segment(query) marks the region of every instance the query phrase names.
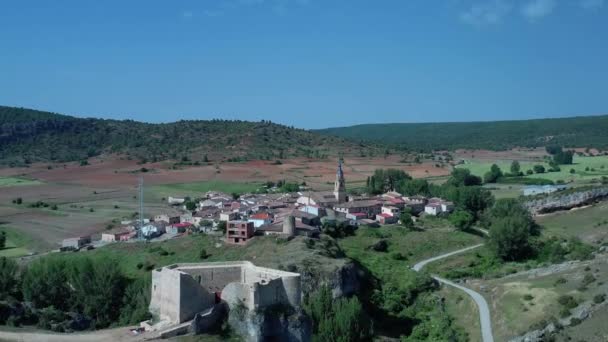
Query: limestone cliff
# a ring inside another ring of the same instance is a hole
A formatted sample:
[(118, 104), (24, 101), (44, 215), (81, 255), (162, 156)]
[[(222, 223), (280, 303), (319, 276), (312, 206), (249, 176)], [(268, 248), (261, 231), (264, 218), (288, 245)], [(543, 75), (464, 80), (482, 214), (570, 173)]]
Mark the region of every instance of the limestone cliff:
[(259, 342), (271, 340), (275, 341), (294, 342), (308, 342), (312, 340), (312, 320), (304, 313), (300, 309), (296, 310), (290, 307), (273, 307), (252, 311), (241, 310), (237, 307), (232, 307), (229, 313), (228, 322), (234, 331), (241, 336), (248, 342)]
[(540, 214), (563, 210), (568, 210), (573, 208), (591, 204), (604, 199), (608, 198), (608, 189), (607, 185), (602, 187), (583, 189), (579, 191), (574, 190), (570, 190), (564, 193), (555, 193), (550, 195), (535, 197), (524, 202), (524, 206), (533, 214)]

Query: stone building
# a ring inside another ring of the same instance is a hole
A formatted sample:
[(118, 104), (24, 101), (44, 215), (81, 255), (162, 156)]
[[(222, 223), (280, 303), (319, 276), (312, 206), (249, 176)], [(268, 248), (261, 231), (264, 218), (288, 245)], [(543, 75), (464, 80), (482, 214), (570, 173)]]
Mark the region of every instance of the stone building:
[(159, 320), (172, 324), (180, 324), (193, 319), (195, 315), (211, 308), (221, 301), (226, 302), (231, 309), (237, 307), (252, 311), (279, 304), (292, 306), (297, 309), (300, 305), (301, 293), (300, 274), (259, 267), (247, 261), (217, 262), (191, 264), (176, 264), (157, 269), (152, 272), (152, 282), (150, 310)]

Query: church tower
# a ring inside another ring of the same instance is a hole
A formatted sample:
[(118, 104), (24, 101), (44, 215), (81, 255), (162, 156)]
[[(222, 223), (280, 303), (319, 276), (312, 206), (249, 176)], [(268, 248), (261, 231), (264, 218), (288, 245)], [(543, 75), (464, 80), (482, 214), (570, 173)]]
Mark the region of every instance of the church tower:
[(345, 180), (343, 171), (342, 166), (342, 162), (340, 159), (339, 161), (334, 189), (334, 195), (339, 204), (340, 203), (346, 202), (346, 193)]

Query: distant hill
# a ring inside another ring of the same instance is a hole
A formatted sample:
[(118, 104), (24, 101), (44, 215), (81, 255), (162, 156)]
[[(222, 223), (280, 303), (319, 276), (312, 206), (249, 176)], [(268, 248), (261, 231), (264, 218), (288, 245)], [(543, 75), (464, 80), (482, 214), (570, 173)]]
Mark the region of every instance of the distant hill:
[(61, 162), (81, 160), (102, 154), (115, 153), (128, 155), (139, 160), (156, 161), (171, 159), (181, 160), (185, 157), (193, 161), (203, 161), (206, 155), (212, 161), (234, 161), (250, 159), (265, 159), (270, 160), (304, 156), (319, 158), (342, 154), (360, 153), (361, 149), (372, 150), (380, 154), (384, 150), (372, 144), (360, 144), (341, 138), (317, 134), (306, 130), (289, 127), (265, 121), (256, 122), (216, 120), (198, 121), (184, 121), (162, 124), (153, 124), (137, 122), (129, 120), (120, 121), (89, 118), (80, 118), (29, 109), (0, 106), (0, 163), (4, 164), (19, 165), (34, 162)]
[(319, 133), (363, 141), (373, 141), (396, 145), (413, 150), (440, 150), (473, 149), (506, 150), (515, 147), (537, 147), (552, 144), (570, 147), (593, 147), (601, 149), (608, 149), (608, 115), (565, 118), (486, 122), (446, 123), (412, 123), (370, 124), (315, 130)]

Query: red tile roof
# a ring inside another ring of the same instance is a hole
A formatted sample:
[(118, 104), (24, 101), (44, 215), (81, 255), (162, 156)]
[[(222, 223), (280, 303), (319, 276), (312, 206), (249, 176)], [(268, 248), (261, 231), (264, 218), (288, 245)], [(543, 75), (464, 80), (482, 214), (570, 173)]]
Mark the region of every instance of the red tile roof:
[(186, 222), (181, 223), (174, 224), (171, 226), (178, 228), (184, 228), (192, 226), (192, 223)]
[(260, 219), (264, 220), (269, 219), (271, 218), (270, 214), (266, 213), (258, 213), (256, 214), (250, 215), (250, 219)]

